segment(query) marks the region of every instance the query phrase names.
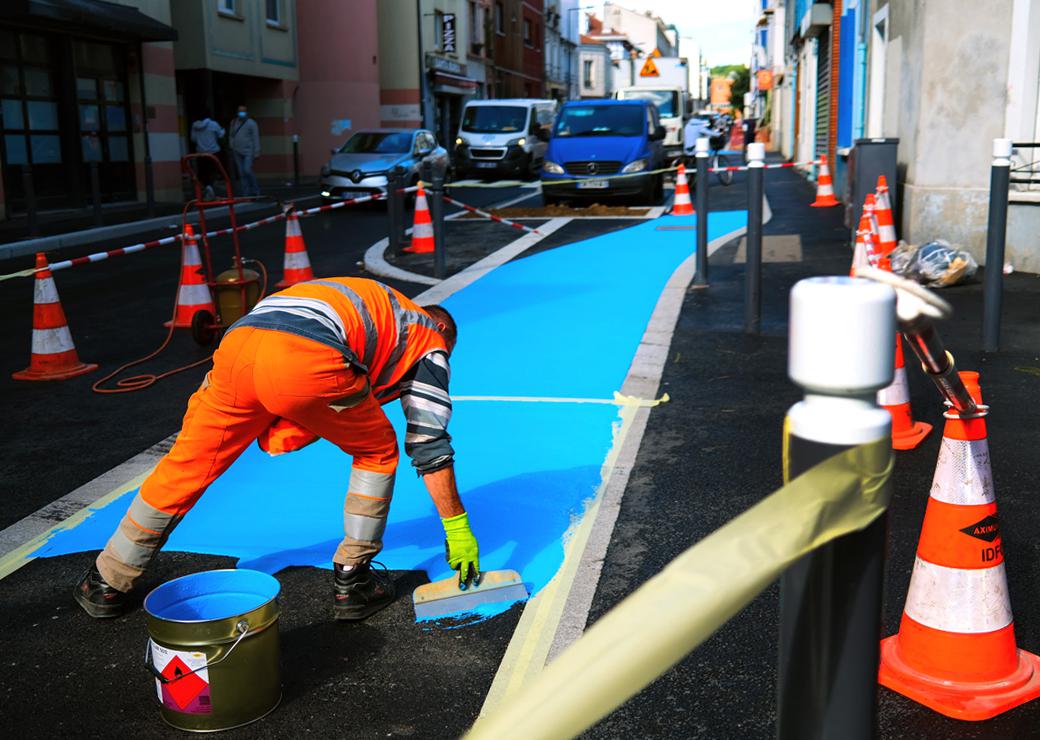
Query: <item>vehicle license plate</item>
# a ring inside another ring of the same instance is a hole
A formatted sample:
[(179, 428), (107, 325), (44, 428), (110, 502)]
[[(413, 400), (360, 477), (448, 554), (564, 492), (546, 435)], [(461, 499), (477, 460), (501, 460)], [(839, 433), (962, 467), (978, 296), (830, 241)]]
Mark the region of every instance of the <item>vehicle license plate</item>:
[(495, 162), (474, 162), (475, 166), (478, 168), (495, 168)]
[(577, 189), (606, 189), (610, 186), (607, 180), (586, 180), (577, 182)]

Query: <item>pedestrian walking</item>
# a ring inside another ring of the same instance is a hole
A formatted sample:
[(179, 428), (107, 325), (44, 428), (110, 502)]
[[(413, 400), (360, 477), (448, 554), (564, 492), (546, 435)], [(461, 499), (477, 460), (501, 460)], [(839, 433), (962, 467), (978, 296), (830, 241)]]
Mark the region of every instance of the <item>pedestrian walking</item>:
[(254, 161), (260, 154), (260, 137), (257, 123), (249, 117), (246, 105), (239, 105), (236, 117), (229, 126), (229, 142), (238, 175), (240, 193), (245, 196), (256, 196), (260, 195), (259, 187), (254, 172)]
[[(225, 129), (212, 119), (207, 109), (200, 119), (194, 122), (191, 129), (190, 137), (197, 153), (210, 154), (218, 158), (221, 148), (219, 140), (225, 135)], [(204, 189), (204, 200), (213, 200), (215, 196), (213, 186), (216, 170), (216, 162), (211, 157), (201, 157), (196, 159), (196, 168), (197, 176)]]
[[(360, 620), (390, 604), (396, 596), (392, 582), (369, 565), (381, 549), (398, 460), (398, 439), (381, 406), (399, 399), (408, 424), (403, 446), (424, 483), (442, 520), (446, 538), (446, 557), (463, 588), (479, 578), (478, 545), (457, 490), (453, 465), (454, 452), (447, 428), (452, 410), (449, 392), (449, 360), (458, 334), (452, 316), (439, 305), (419, 306), (391, 287), (363, 278), (331, 278), (300, 283), (264, 299), (227, 331), (214, 357), (213, 368), (190, 400), (178, 440), (145, 481), (107, 545), (73, 591), (77, 602), (93, 617), (117, 617), (132, 605), (127, 596), (176, 526), (209, 487), (255, 439), (270, 454), (295, 451), (322, 436), (354, 458), (344, 508), (345, 536), (333, 555), (334, 614), (337, 619)], [(287, 490), (283, 493), (307, 507), (305, 491)]]

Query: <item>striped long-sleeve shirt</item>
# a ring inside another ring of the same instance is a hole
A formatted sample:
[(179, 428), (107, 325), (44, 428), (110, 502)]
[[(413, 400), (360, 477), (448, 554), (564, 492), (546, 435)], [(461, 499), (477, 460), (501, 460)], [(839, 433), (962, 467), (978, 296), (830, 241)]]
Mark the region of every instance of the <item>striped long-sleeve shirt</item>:
[(447, 427), (452, 415), (452, 406), (449, 394), (450, 367), (446, 353), (438, 351), (426, 355), (402, 380), (400, 386), (400, 399), (407, 422), (405, 441), (405, 451), (420, 475), (452, 465), (454, 453)]

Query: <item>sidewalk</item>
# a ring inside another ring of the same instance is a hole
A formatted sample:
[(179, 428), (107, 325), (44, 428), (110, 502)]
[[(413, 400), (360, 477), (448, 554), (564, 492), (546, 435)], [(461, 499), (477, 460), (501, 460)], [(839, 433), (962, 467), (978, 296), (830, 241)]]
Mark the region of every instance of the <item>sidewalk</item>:
[[(177, 227), (186, 201), (192, 195), (186, 191), (184, 203), (157, 202), (154, 207), (154, 216), (148, 216), (146, 203), (132, 202), (104, 204), (102, 208), (103, 226), (95, 226), (92, 207), (42, 212), (38, 214), (39, 237), (29, 238), (24, 214), (0, 223), (0, 261), (33, 254), (38, 251), (47, 251), (93, 245), (112, 239), (119, 239), (129, 245), (136, 238)], [(285, 200), (299, 200), (318, 197), (317, 180), (303, 180), (299, 186), (280, 180), (266, 180), (261, 182), (261, 191), (264, 201), (236, 206), (235, 211), (238, 217), (269, 211), (279, 202)], [(225, 217), (227, 208), (209, 210), (207, 216), (215, 222)], [(189, 211), (189, 221), (197, 224), (197, 210)]]
[[(688, 292), (661, 383), (672, 401), (653, 410), (623, 502), (589, 617), (590, 625), (684, 550), (781, 485), (781, 425), (786, 410), (802, 396), (786, 374), (788, 293), (797, 280), (814, 275), (847, 274), (852, 257), (840, 208), (812, 209), (813, 187), (788, 169), (766, 172), (766, 192), (774, 216), (763, 231), (777, 261), (764, 263), (762, 335), (752, 338), (742, 333), (744, 265), (737, 261), (740, 241), (730, 243), (711, 258), (709, 289)], [(1040, 551), (1032, 534), (1040, 525), (1034, 494), (1040, 429), (1035, 422), (1035, 402), (1040, 375), (1035, 307), (1040, 299), (1040, 282), (1035, 275), (1013, 274), (1006, 279), (1003, 352), (984, 358), (980, 351), (981, 282), (940, 291), (957, 312), (938, 328), (961, 369), (980, 369), (984, 399), (993, 406), (988, 422), (997, 500), (1001, 518), (1019, 648), (1040, 652)], [(775, 583), (696, 651), (587, 734), (591, 737), (774, 738), (779, 591)], [(907, 362), (915, 416), (936, 426), (918, 450), (897, 453), (885, 582), (884, 635), (897, 631), (942, 432), (942, 404), (931, 382)], [(998, 738), (1032, 736), (1040, 716), (1040, 702), (1033, 702), (985, 723), (965, 723), (948, 719), (880, 688), (880, 737)], [(732, 189), (743, 188), (742, 174)]]

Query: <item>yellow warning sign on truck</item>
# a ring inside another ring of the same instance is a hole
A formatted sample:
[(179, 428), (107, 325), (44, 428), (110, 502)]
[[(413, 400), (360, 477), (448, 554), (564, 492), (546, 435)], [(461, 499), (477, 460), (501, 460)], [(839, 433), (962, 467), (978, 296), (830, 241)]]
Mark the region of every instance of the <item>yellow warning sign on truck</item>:
[(648, 57), (646, 60), (639, 73), (640, 77), (660, 77), (660, 74), (655, 63), (653, 57)]

